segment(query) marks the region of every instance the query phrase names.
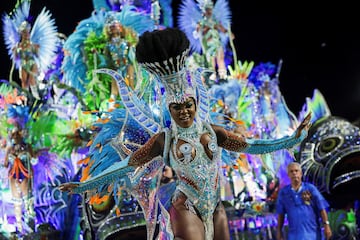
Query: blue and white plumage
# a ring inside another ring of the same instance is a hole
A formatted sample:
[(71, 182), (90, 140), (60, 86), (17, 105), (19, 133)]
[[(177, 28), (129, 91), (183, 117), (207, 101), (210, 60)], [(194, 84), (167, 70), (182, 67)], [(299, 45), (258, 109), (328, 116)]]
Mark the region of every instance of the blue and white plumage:
[[(192, 49), (197, 52), (201, 52), (202, 48), (201, 41), (196, 33), (197, 25), (203, 16), (201, 8), (203, 4), (204, 0), (199, 0), (197, 4), (194, 0), (183, 0), (179, 7), (179, 11), (178, 22), (179, 27), (186, 35), (190, 41)], [(213, 16), (216, 21), (226, 28), (230, 27), (231, 21), (231, 13), (229, 5), (227, 0), (217, 0), (213, 8)], [(228, 42), (229, 39), (227, 34), (223, 33), (220, 33), (221, 42), (225, 46)]]
[[(44, 73), (47, 69), (51, 62), (56, 52), (57, 34), (57, 30), (54, 19), (51, 18), (51, 13), (44, 7), (40, 13), (36, 18), (34, 23), (31, 29), (30, 38), (31, 42), (38, 45), (39, 49), (35, 61), (36, 61), (41, 72)], [(19, 68), (19, 61), (16, 60), (15, 55), (14, 49), (19, 42), (20, 38), (19, 28), (21, 24), (25, 21), (29, 22), (30, 18), (30, 1), (22, 1), (15, 9), (12, 15), (4, 14), (2, 18), (3, 24), (3, 32), (6, 46), (9, 55), (12, 60), (16, 62), (17, 68)]]
[(185, 0), (180, 4), (179, 9), (178, 23), (180, 30), (181, 30), (185, 33), (191, 44), (192, 49), (197, 52), (201, 52), (201, 43), (194, 33), (196, 29), (198, 23), (201, 19), (202, 18), (202, 14), (200, 9), (196, 3), (192, 0)]
[(90, 17), (81, 21), (80, 22), (73, 33), (69, 36), (64, 45), (66, 55), (63, 62), (62, 69), (64, 72), (64, 77), (66, 82), (73, 87), (82, 91), (85, 90), (85, 85), (92, 81), (86, 77), (87, 67), (84, 57), (84, 50), (83, 52), (84, 42), (90, 33), (95, 32), (96, 36), (100, 36), (102, 34), (107, 16), (111, 14), (113, 16), (126, 28), (130, 28), (139, 35), (146, 31), (150, 31), (154, 29), (154, 24), (150, 16), (143, 13), (137, 12), (135, 6), (124, 6), (120, 12), (104, 11), (105, 10), (94, 11)]
[[(230, 28), (231, 22), (231, 13), (228, 1), (226, 0), (217, 0), (214, 6), (213, 11), (213, 15), (216, 21), (217, 21), (223, 25), (226, 29)], [(228, 35), (223, 33), (220, 33), (221, 40), (223, 44), (227, 44), (228, 40)]]
[(20, 40), (20, 35), (18, 31), (18, 29), (22, 22), (26, 21), (29, 17), (30, 7), (30, 2), (28, 1), (24, 1), (21, 5), (17, 7), (11, 15), (12, 15), (12, 17), (9, 15), (5, 13), (2, 17), (3, 25), (3, 33), (6, 47), (9, 55), (12, 60), (15, 60), (15, 56), (13, 50), (14, 48)]
[(54, 19), (51, 19), (51, 13), (47, 10), (44, 7), (41, 12), (36, 19), (33, 25), (30, 37), (31, 41), (39, 45), (38, 60), (39, 65), (42, 71), (45, 71), (51, 62), (56, 51), (57, 50), (56, 45), (58, 39), (57, 36), (57, 30)]
[(106, 11), (94, 11), (90, 17), (79, 22), (79, 23), (75, 30), (67, 39), (64, 44), (65, 55), (64, 60), (61, 67), (64, 73), (64, 78), (67, 83), (71, 86), (82, 91), (86, 89), (82, 86), (87, 83), (86, 78), (86, 74), (87, 68), (84, 60), (82, 59), (83, 55), (83, 49), (82, 47), (87, 36), (91, 31), (100, 34), (106, 17)]

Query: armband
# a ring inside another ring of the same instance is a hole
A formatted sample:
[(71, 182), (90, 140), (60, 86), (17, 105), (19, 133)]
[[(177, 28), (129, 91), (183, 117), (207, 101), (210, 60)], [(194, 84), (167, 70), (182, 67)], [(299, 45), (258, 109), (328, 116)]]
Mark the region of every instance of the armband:
[(243, 150), (248, 147), (248, 145), (243, 137), (237, 135), (230, 132), (226, 131), (226, 140), (220, 144), (219, 145), (219, 146), (231, 151), (239, 152)]

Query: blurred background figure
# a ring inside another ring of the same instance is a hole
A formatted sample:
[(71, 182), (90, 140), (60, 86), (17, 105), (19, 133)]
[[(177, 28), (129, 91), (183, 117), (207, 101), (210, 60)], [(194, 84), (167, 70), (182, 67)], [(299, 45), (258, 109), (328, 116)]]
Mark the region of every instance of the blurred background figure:
[(12, 68), (10, 72), (9, 80), (12, 82), (12, 73), (15, 66), (19, 71), (19, 77), (22, 89), (27, 91), (31, 91), (31, 95), (36, 99), (40, 99), (41, 97), (39, 93), (38, 84), (43, 80), (45, 73), (48, 69), (57, 50), (57, 29), (49, 11), (44, 8), (42, 10), (33, 23), (31, 22), (32, 16), (30, 16), (30, 1), (20, 1), (11, 14), (5, 14), (2, 19), (3, 23), (3, 31), (5, 42), (9, 55), (13, 62)]
[[(10, 186), (13, 199), (15, 216), (16, 218), (16, 224), (17, 232), (21, 234), (34, 231), (29, 225), (33, 225), (35, 216), (33, 203), (32, 190), (32, 180), (33, 174), (31, 162), (34, 156), (34, 154), (31, 145), (26, 143), (24, 137), (24, 131), (20, 126), (16, 126), (10, 131), (9, 138), (10, 142), (6, 148), (5, 152), (4, 167), (9, 167), (9, 172)], [(23, 206), (25, 211), (23, 212)]]

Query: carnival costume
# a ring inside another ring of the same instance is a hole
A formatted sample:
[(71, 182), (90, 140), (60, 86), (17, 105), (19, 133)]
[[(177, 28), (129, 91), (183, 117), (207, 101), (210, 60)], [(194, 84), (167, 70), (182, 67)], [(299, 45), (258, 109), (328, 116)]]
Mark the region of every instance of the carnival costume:
[(141, 12), (145, 14), (150, 14), (156, 26), (160, 25), (164, 27), (173, 27), (173, 17), (172, 0), (151, 0), (151, 5), (149, 1), (119, 1), (97, 0), (93, 0), (93, 5), (95, 10), (105, 9), (107, 11), (120, 11), (127, 5), (135, 6), (138, 12)]
[[(10, 73), (10, 83), (12, 80), (12, 73), (14, 66), (19, 70), (20, 79), (22, 77), (20, 72), (24, 71), (37, 81), (39, 80), (38, 78), (44, 75), (52, 62), (52, 60), (56, 53), (57, 32), (54, 19), (51, 19), (51, 14), (45, 7), (36, 18), (32, 27), (31, 28), (30, 3), (32, 1), (22, 0), (17, 6), (11, 15), (5, 14), (2, 19), (3, 23), (3, 32), (6, 46), (10, 57), (13, 62), (12, 69)], [(30, 87), (33, 96), (38, 99), (40, 98), (36, 84), (32, 83), (27, 83), (28, 79), (22, 79), (23, 87)], [(24, 34), (30, 34), (30, 37), (22, 42), (22, 33), (27, 32)]]
[[(149, 15), (136, 11), (135, 6), (126, 5), (118, 12), (106, 11), (102, 9), (95, 10), (89, 18), (80, 21), (73, 33), (67, 39), (64, 44), (65, 56), (61, 68), (64, 74), (65, 83), (73, 87), (80, 92), (92, 92), (93, 94), (84, 97), (84, 101), (87, 110), (99, 110), (102, 103), (110, 98), (112, 81), (110, 77), (94, 74), (93, 70), (106, 67), (118, 71), (122, 74), (124, 79), (126, 79), (127, 71), (129, 65), (133, 65), (136, 74), (137, 69), (135, 60), (134, 47), (137, 41), (139, 35), (146, 31), (154, 30), (154, 23)], [(114, 26), (121, 26), (122, 29), (121, 36), (111, 38), (109, 29)]]
[[(214, 59), (222, 62), (217, 62), (218, 71), (221, 78), (225, 78), (226, 74), (226, 68), (223, 55), (225, 54), (226, 47), (229, 41), (228, 28), (230, 27), (231, 19), (231, 14), (230, 9), (226, 0), (218, 0), (214, 5), (212, 0), (198, 0), (197, 3), (193, 0), (184, 0), (180, 6), (178, 20), (180, 29), (185, 32), (195, 52), (204, 55), (207, 63), (197, 63), (204, 66), (208, 66), (211, 70), (215, 70)], [(206, 14), (207, 9), (212, 9), (212, 14), (210, 15)]]
[[(33, 231), (32, 227), (27, 225), (33, 220), (35, 216), (33, 202), (34, 200), (32, 194), (32, 179), (33, 169), (32, 167), (33, 157), (31, 156), (32, 152), (28, 143), (25, 143), (20, 129), (14, 128), (11, 134), (18, 134), (21, 138), (20, 142), (11, 138), (12, 142), (9, 148), (5, 157), (5, 161), (8, 161), (10, 165), (9, 177), (14, 185), (12, 187), (12, 191), (16, 191), (16, 195), (13, 195), (12, 200), (14, 204), (14, 212), (16, 220), (16, 227), (18, 232), (22, 234), (23, 230), (27, 231)], [(25, 207), (24, 216), (24, 224), (22, 221), (23, 214), (22, 211), (22, 206), (23, 202)], [(24, 193), (22, 184), (26, 184), (28, 188)]]
[[(10, 182), (10, 186), (12, 194), (11, 208), (8, 217), (14, 214), (16, 220), (15, 224), (17, 231), (18, 238), (36, 230), (35, 224), (50, 224), (57, 229), (65, 229), (66, 224), (70, 225), (77, 221), (76, 214), (79, 211), (72, 209), (72, 216), (67, 218), (67, 206), (62, 197), (54, 187), (64, 180), (67, 181), (74, 175), (74, 168), (63, 153), (59, 150), (56, 155), (52, 147), (61, 139), (67, 138), (64, 134), (64, 129), (71, 130), (70, 125), (58, 117), (52, 107), (45, 102), (39, 106), (36, 101), (29, 101), (25, 94), (19, 88), (15, 88), (12, 84), (3, 80), (0, 86), (0, 138), (5, 141), (0, 151), (4, 150), (5, 156), (5, 163), (8, 159), (9, 167), (8, 175)], [(75, 147), (73, 144), (71, 150), (62, 148), (62, 152), (71, 153)], [(72, 233), (63, 231), (64, 238), (70, 238)], [(64, 141), (59, 145), (64, 146)], [(6, 206), (6, 201), (2, 203)], [(72, 204), (68, 204), (69, 209)]]
[[(202, 80), (202, 70), (191, 71), (187, 66), (188, 48), (177, 56), (170, 57), (161, 61), (140, 62), (141, 66), (149, 72), (158, 86), (165, 91), (162, 101), (164, 108), (161, 113), (163, 118), (168, 117), (169, 105), (173, 103), (183, 103), (186, 99), (193, 98), (197, 108), (195, 122), (188, 128), (181, 128), (172, 120), (156, 121), (160, 118), (151, 110), (150, 102), (139, 98), (130, 92), (120, 74), (110, 69), (101, 69), (96, 72), (109, 74), (117, 80), (121, 99), (125, 109), (115, 109), (110, 115), (108, 121), (97, 124), (100, 130), (92, 143), (83, 173), (87, 175), (82, 182), (69, 183), (77, 185), (71, 192), (78, 193), (94, 190), (101, 193), (110, 186), (116, 198), (121, 198), (121, 192), (125, 190), (131, 193), (140, 203), (147, 221), (148, 239), (153, 238), (159, 207), (161, 211), (159, 239), (174, 239), (168, 210), (172, 203), (182, 196), (186, 198), (185, 205), (187, 209), (197, 215), (204, 223), (206, 239), (212, 239), (214, 234), (213, 217), (214, 211), (220, 200), (220, 177), (222, 173), (220, 169), (221, 161), (220, 147), (232, 151), (260, 154), (292, 147), (301, 141), (306, 135), (306, 131), (302, 131), (299, 138), (295, 138), (295, 133), (291, 136), (273, 140), (265, 140), (247, 139), (224, 130), (224, 138), (218, 145), (218, 138), (209, 113), (209, 97)], [(175, 170), (178, 179), (174, 183), (171, 192), (161, 191), (160, 181), (163, 165), (168, 165)], [(143, 156), (147, 156), (155, 143), (155, 138), (160, 135), (164, 135), (164, 145), (162, 154), (152, 159), (140, 160)], [(158, 34), (159, 38), (177, 41), (176, 37), (161, 33), (167, 29), (143, 34)], [(210, 137), (205, 147), (199, 140), (204, 134)], [(124, 131), (124, 126), (129, 124), (135, 129)], [(150, 140), (144, 142), (143, 133), (147, 133)], [(140, 140), (132, 135), (142, 133)], [(181, 157), (174, 153), (181, 151)], [(171, 126), (165, 124), (171, 122)], [(207, 150), (211, 152), (210, 156)]]
[(17, 151), (21, 150), (23, 152), (15, 153), (16, 152), (9, 153), (9, 161), (11, 166), (12, 166), (9, 172), (9, 174), (10, 178), (14, 178), (20, 181), (21, 181), (25, 178), (29, 178), (30, 169), (27, 168), (30, 166), (31, 155), (30, 157), (28, 150), (26, 147), (25, 143), (22, 143), (17, 146), (13, 146), (20, 149)]

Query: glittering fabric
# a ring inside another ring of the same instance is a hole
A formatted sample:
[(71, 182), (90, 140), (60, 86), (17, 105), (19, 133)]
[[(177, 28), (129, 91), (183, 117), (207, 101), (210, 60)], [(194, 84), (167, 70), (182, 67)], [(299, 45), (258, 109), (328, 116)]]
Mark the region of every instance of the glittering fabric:
[(140, 167), (132, 174), (130, 175), (131, 183), (131, 194), (137, 199), (141, 206), (143, 210), (146, 221), (147, 231), (147, 239), (153, 239), (154, 232), (155, 232), (157, 217), (158, 206), (157, 201), (158, 200), (157, 195), (158, 189), (164, 166), (163, 160), (161, 156), (158, 156), (151, 161)]
[(188, 206), (190, 211), (193, 206), (198, 211), (204, 224), (206, 232), (206, 239), (212, 239), (214, 234), (213, 225), (213, 214), (220, 198), (219, 193), (219, 166), (221, 159), (218, 151), (213, 154), (212, 158), (209, 158), (204, 149), (204, 147), (200, 142), (200, 137), (204, 134), (209, 134), (212, 140), (216, 141), (216, 134), (208, 124), (204, 123), (203, 128), (199, 130), (193, 125), (190, 130), (186, 129), (178, 128), (178, 139), (184, 140), (185, 144), (189, 144), (196, 154), (190, 159), (186, 159), (184, 155), (178, 157), (176, 153), (177, 147), (176, 140), (172, 143), (172, 148), (169, 154), (171, 167), (174, 169), (178, 178), (175, 193), (173, 199), (174, 202), (178, 196), (185, 195), (187, 198), (187, 208)]
[(307, 131), (303, 130), (299, 138), (296, 138), (296, 132), (290, 136), (286, 136), (282, 138), (278, 139), (249, 139), (232, 133), (225, 130), (221, 130), (218, 135), (225, 135), (218, 137), (218, 142), (219, 146), (225, 149), (236, 152), (242, 152), (252, 154), (262, 154), (293, 147), (301, 142), (307, 135)]

